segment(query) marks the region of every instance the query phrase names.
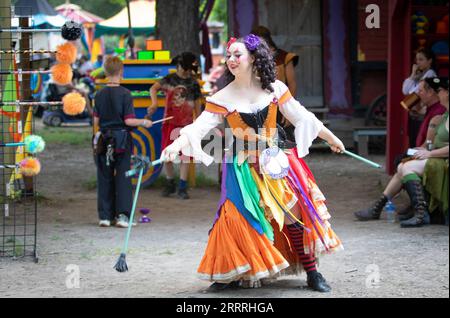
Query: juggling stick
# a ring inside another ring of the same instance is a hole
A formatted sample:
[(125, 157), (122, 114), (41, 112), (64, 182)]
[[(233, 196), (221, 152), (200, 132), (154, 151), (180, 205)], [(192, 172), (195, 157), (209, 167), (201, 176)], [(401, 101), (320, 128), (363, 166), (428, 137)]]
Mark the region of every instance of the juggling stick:
[(57, 28), (49, 29), (37, 29), (19, 28), (12, 28), (10, 29), (0, 29), (0, 33), (4, 32), (7, 33), (39, 33), (58, 32), (62, 30)]
[(173, 116), (169, 117), (167, 117), (159, 120), (153, 121), (153, 124), (155, 124), (169, 120), (173, 119), (175, 117)]
[(49, 70), (22, 70), (20, 69), (16, 71), (0, 71), (0, 75), (18, 74), (20, 76), (30, 74), (52, 74), (54, 80), (56, 84), (63, 85), (69, 85), (72, 80), (73, 72), (69, 64), (60, 63), (55, 65)]
[(56, 54), (57, 52), (58, 51), (48, 50), (0, 50), (0, 54), (45, 54), (47, 53), (52, 54)]
[[(43, 54), (45, 53), (56, 54), (56, 59), (59, 63), (70, 64), (74, 63), (76, 61), (77, 53), (77, 49), (75, 45), (70, 42), (66, 42), (58, 46), (57, 46), (56, 50), (0, 50), (0, 54), (26, 54), (30, 55), (35, 54)], [(43, 71), (39, 73), (44, 73)]]
[(11, 165), (0, 165), (0, 169), (19, 169), (19, 172), (25, 176), (31, 177), (36, 175), (40, 173), (41, 167), (39, 160), (35, 158), (29, 157), (27, 157), (21, 161), (17, 164)]
[(0, 71), (0, 75), (17, 74), (49, 74), (52, 72), (49, 70), (45, 70), (41, 71), (37, 70), (20, 70), (16, 71)]
[[(374, 162), (370, 160), (355, 154), (349, 151), (345, 150), (343, 153), (358, 160), (371, 166), (375, 168), (380, 169), (383, 167), (377, 163)], [(331, 147), (327, 142), (323, 142), (330, 147)]]
[(0, 29), (0, 35), (2, 32), (9, 33), (42, 33), (57, 32), (61, 32), (61, 36), (66, 40), (70, 41), (74, 41), (80, 38), (82, 34), (82, 25), (73, 21), (67, 21), (61, 28), (45, 29), (19, 28)]
[(120, 255), (118, 260), (114, 267), (118, 272), (123, 272), (128, 271), (128, 267), (126, 261), (126, 255), (128, 248), (128, 244), (131, 232), (132, 224), (133, 223), (136, 206), (142, 180), (143, 173), (146, 167), (154, 166), (159, 164), (164, 160), (161, 158), (152, 162), (150, 162), (148, 157), (140, 156), (134, 156), (135, 163), (134, 164), (134, 168), (126, 172), (126, 177), (130, 177), (136, 174), (137, 170), (139, 170), (139, 175), (136, 189), (133, 201), (132, 209), (130, 217), (127, 231), (123, 248)]
[(3, 106), (59, 106), (63, 104), (62, 101), (48, 102), (37, 102), (19, 101), (16, 101), (12, 102), (0, 102), (0, 107)]
[(78, 93), (68, 93), (63, 97), (63, 101), (45, 102), (32, 102), (24, 101), (4, 102), (0, 102), (0, 107), (3, 106), (61, 106), (62, 104), (64, 113), (71, 115), (76, 115), (81, 113), (85, 110), (86, 103), (85, 99)]
[(45, 142), (42, 138), (42, 137), (35, 135), (30, 135), (25, 138), (24, 142), (6, 143), (0, 143), (0, 147), (14, 147), (25, 146), (26, 152), (33, 154), (35, 154), (39, 153), (43, 151), (45, 147)]

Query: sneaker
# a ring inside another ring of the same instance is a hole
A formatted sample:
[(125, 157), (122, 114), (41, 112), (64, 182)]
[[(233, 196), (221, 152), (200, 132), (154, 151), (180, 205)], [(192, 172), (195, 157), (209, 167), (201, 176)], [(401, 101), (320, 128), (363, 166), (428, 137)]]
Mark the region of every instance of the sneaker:
[(181, 199), (186, 200), (190, 198), (188, 194), (186, 189), (179, 189), (178, 192), (178, 197)]
[(174, 179), (169, 180), (168, 178), (166, 181), (166, 184), (162, 192), (162, 196), (165, 197), (167, 197), (176, 192), (176, 184)]
[(128, 217), (124, 214), (120, 214), (117, 218), (116, 221), (115, 226), (121, 228), (127, 228), (129, 225), (129, 221)]
[[(128, 217), (124, 214), (120, 214), (115, 220), (111, 222), (111, 225), (113, 225), (120, 228), (127, 228), (129, 224), (129, 220)], [(136, 226), (137, 224), (138, 223), (134, 222), (133, 221), (132, 226)]]
[(111, 225), (111, 224), (110, 220), (100, 220), (99, 222), (99, 226), (102, 227), (110, 227)]

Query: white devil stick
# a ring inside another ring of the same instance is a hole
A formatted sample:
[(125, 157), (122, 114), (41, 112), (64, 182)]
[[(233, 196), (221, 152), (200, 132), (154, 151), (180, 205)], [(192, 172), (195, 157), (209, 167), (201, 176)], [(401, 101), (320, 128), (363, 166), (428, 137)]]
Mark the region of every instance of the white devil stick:
[(153, 121), (153, 124), (155, 124), (169, 120), (174, 118), (174, 116), (170, 116), (172, 117), (167, 117), (159, 120)]

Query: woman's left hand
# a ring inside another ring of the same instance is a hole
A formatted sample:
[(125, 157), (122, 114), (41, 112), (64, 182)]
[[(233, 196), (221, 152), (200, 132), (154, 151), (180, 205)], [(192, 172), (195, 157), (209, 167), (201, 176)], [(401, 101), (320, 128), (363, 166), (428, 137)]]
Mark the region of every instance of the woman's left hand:
[(427, 150), (423, 149), (419, 149), (414, 155), (414, 159), (420, 160), (424, 160), (430, 158), (431, 158), (431, 152)]

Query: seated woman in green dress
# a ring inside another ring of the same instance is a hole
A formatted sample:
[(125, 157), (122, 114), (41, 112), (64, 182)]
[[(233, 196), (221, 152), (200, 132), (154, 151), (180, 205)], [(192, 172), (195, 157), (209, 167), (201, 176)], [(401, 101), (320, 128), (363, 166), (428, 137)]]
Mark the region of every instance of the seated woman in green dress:
[[(430, 223), (429, 208), (428, 203), (425, 198), (424, 189), (421, 178), (424, 176), (424, 172), (436, 165), (442, 165), (443, 171), (448, 167), (449, 145), (449, 127), (448, 110), (449, 106), (448, 83), (448, 78), (435, 78), (431, 79), (427, 79), (428, 84), (438, 93), (441, 104), (445, 106), (447, 110), (446, 113), (431, 122), (429, 129), (434, 131), (433, 150), (420, 149), (416, 152), (411, 160), (401, 163), (398, 167), (397, 172), (390, 181), (380, 198), (369, 208), (355, 213), (356, 218), (361, 221), (375, 220), (379, 219), (383, 208), (385, 204), (401, 191), (402, 188), (405, 188), (410, 198), (414, 211), (414, 216), (407, 220), (401, 222), (401, 227), (418, 227)], [(431, 197), (446, 202), (447, 209), (448, 207), (448, 191), (443, 195), (442, 187), (445, 187), (445, 176), (441, 175), (439, 180), (432, 180), (433, 188)], [(441, 204), (445, 207), (445, 203)]]

